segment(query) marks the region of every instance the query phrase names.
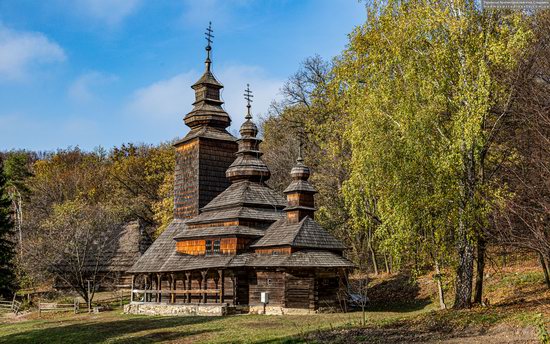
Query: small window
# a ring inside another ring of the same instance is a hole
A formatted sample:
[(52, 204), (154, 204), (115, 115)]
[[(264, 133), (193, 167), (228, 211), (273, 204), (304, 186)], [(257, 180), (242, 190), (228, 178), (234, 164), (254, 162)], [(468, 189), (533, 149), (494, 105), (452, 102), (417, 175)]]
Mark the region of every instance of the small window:
[(205, 254), (207, 255), (211, 255), (212, 253), (212, 241), (210, 240), (206, 240), (206, 245)]
[(272, 279), (267, 279), (267, 285), (272, 285)]
[(213, 253), (216, 254), (220, 254), (220, 240), (215, 240), (213, 246)]

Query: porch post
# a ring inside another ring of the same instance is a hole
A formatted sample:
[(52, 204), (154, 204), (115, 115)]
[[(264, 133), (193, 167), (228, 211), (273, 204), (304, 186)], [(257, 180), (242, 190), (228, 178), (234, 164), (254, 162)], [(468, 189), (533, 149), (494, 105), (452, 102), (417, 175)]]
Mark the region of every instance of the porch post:
[(187, 284), (187, 289), (188, 293), (186, 294), (187, 298), (187, 302), (190, 303), (191, 303), (191, 295), (190, 291), (192, 286), (191, 275), (190, 271), (185, 273)]
[(207, 295), (206, 291), (208, 287), (207, 272), (208, 271), (201, 271), (203, 283), (203, 288), (205, 292), (203, 293), (202, 297), (203, 303), (207, 303)]
[(225, 274), (224, 270), (219, 270), (219, 273), (221, 277), (220, 300), (221, 303), (224, 303), (225, 299)]
[(132, 303), (134, 299), (134, 290), (135, 280), (135, 276), (136, 275), (132, 274), (131, 281), (131, 285), (130, 302)]
[(215, 272), (214, 276), (215, 288), (217, 291), (215, 295), (215, 302), (217, 303), (221, 302), (219, 300), (219, 288), (220, 274), (220, 270), (219, 270)]
[(162, 296), (160, 292), (162, 288), (162, 275), (163, 274), (159, 273), (157, 275), (157, 301), (159, 304), (162, 300)]
[[(170, 275), (170, 290), (173, 291), (174, 291), (175, 287), (175, 280), (174, 275), (172, 272)], [(170, 295), (170, 303), (175, 303), (175, 293), (172, 292)]]
[(236, 284), (237, 280), (236, 275), (235, 277), (233, 273), (233, 276), (231, 277), (233, 293), (233, 305), (236, 305), (237, 303), (237, 295), (236, 290), (237, 292)]
[(148, 302), (149, 298), (148, 297), (147, 291), (150, 287), (149, 282), (149, 277), (146, 273), (146, 275), (144, 275), (144, 302)]

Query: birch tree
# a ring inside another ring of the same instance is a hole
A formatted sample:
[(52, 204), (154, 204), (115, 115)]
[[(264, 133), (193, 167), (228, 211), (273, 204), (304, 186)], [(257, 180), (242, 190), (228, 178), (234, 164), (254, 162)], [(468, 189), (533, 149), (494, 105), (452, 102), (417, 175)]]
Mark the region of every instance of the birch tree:
[(424, 255), (430, 257), (434, 266), (441, 270), (441, 264), (451, 264), (455, 269), (455, 308), (470, 307), (474, 272), (474, 246), (487, 223), (488, 214), (500, 196), (500, 188), (484, 178), (486, 169), (492, 164), (492, 138), (489, 123), (493, 123), (491, 109), (507, 99), (510, 90), (493, 79), (491, 70), (512, 70), (517, 57), (529, 36), (519, 15), (499, 12), (481, 12), (473, 1), (387, 1), (370, 3), (367, 22), (352, 33), (348, 49), (338, 58), (334, 89), (345, 100), (350, 120), (345, 136), (352, 146), (351, 176), (348, 181), (345, 195), (349, 203), (361, 202), (365, 194), (375, 198), (380, 221), (376, 234), (387, 248), (399, 257)]

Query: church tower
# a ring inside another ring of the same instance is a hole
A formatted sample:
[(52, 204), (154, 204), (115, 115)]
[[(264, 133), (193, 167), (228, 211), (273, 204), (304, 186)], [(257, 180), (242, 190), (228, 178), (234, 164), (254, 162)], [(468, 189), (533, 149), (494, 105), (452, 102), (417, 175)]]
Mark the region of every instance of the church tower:
[(185, 124), (190, 128), (190, 132), (182, 139), (175, 144), (176, 154), (176, 163), (174, 193), (174, 219), (185, 219), (193, 217), (199, 214), (199, 209), (207, 204), (231, 184), (224, 174), (233, 161), (237, 150), (237, 145), (235, 137), (228, 133), (226, 128), (230, 126), (231, 120), (229, 116), (222, 107), (223, 102), (220, 95), (223, 85), (217, 81), (211, 70), (212, 30), (210, 24), (206, 33), (207, 44), (206, 49), (207, 54), (204, 73), (198, 81), (190, 87), (196, 92), (192, 111), (187, 114), (184, 119)]

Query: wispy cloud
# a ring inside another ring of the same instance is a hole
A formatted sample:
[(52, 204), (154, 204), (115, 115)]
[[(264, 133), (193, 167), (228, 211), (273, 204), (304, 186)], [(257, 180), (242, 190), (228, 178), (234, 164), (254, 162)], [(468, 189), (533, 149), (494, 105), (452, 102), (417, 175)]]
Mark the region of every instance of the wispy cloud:
[(141, 4), (142, 0), (76, 0), (74, 3), (82, 14), (109, 25), (115, 25), (120, 23), (127, 17), (135, 12)]
[(32, 67), (41, 64), (64, 61), (66, 56), (62, 48), (56, 43), (47, 38), (44, 34), (38, 32), (22, 31), (16, 31), (11, 29), (0, 23), (0, 78), (12, 80), (21, 80), (26, 78)]
[(249, 84), (254, 96), (252, 106), (252, 113), (257, 124), (259, 117), (266, 114), (272, 101), (277, 98), (284, 81), (274, 78), (269, 77), (264, 69), (258, 66), (238, 65), (229, 65), (219, 71), (219, 79), (225, 86), (222, 96), (225, 102), (226, 110), (230, 113), (232, 120), (232, 129), (237, 130), (243, 121), (246, 113), (246, 103), (243, 96), (246, 85)]
[[(174, 135), (181, 134), (182, 127), (176, 125), (191, 108), (194, 100), (194, 95), (190, 87), (199, 77), (200, 73), (196, 71), (190, 71), (179, 74), (167, 79), (155, 82), (150, 85), (135, 91), (126, 107), (125, 112), (133, 118), (137, 115), (144, 126), (150, 125), (155, 126), (157, 130), (165, 130), (164, 139), (171, 139)], [(225, 108), (232, 118), (231, 130), (236, 131), (244, 120), (246, 109), (243, 93), (248, 82), (254, 94), (254, 99), (252, 111), (257, 121), (260, 114), (266, 113), (272, 100), (276, 97), (284, 81), (268, 77), (262, 68), (256, 66), (236, 65), (222, 66), (215, 76), (225, 86), (222, 95)], [(156, 135), (162, 135), (161, 131)]]
[(76, 79), (69, 87), (68, 94), (71, 99), (75, 101), (84, 103), (93, 101), (97, 98), (94, 89), (114, 81), (117, 80), (117, 76), (109, 75), (96, 71), (92, 71), (83, 74)]
[(167, 79), (158, 81), (137, 90), (133, 94), (127, 108), (129, 113), (153, 120), (155, 122), (173, 119), (182, 114), (189, 106), (193, 101), (193, 95), (190, 87), (198, 77), (198, 73), (192, 71), (179, 74)]

